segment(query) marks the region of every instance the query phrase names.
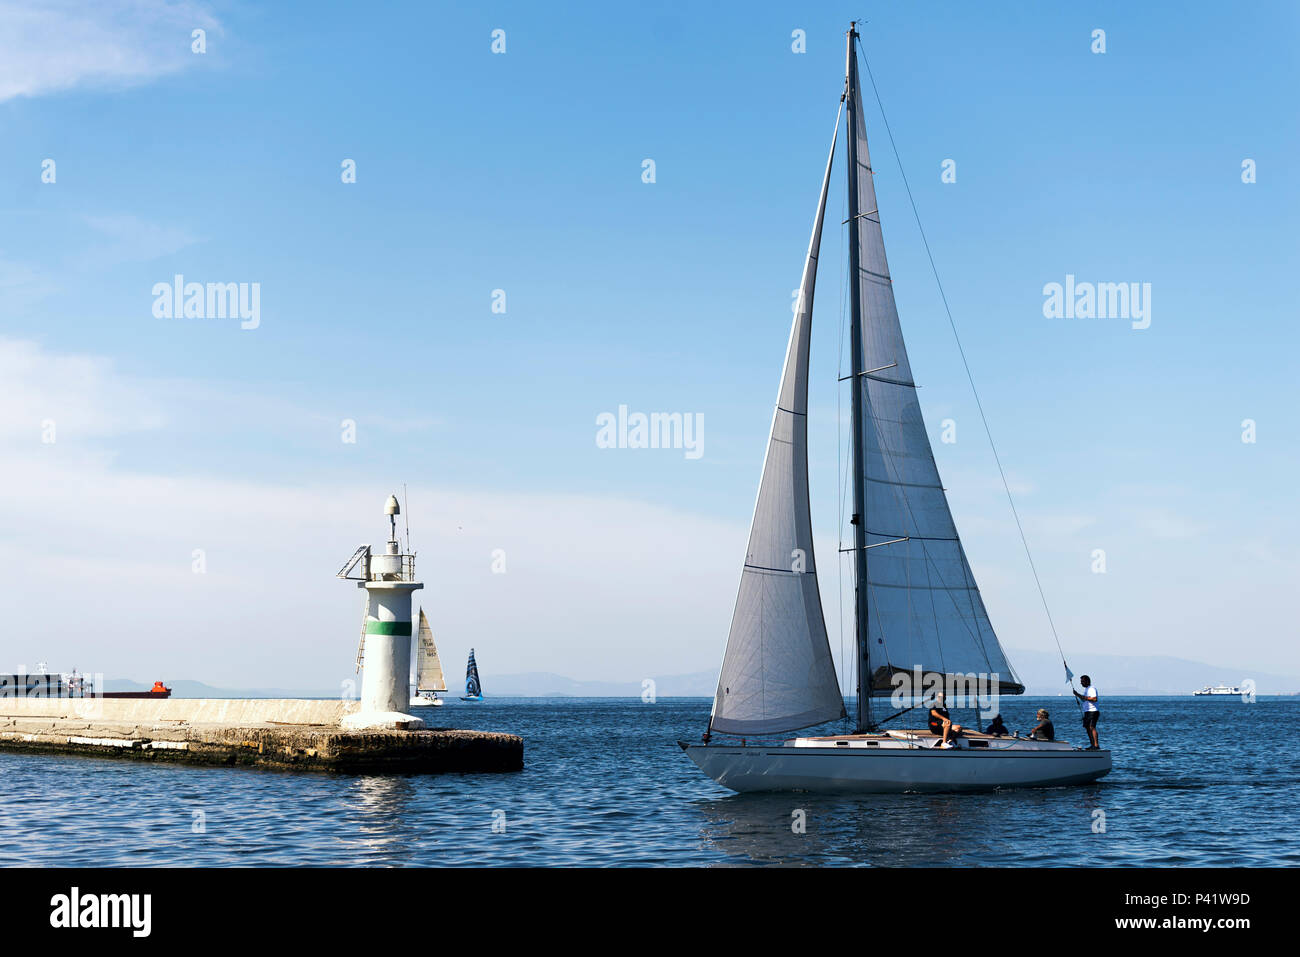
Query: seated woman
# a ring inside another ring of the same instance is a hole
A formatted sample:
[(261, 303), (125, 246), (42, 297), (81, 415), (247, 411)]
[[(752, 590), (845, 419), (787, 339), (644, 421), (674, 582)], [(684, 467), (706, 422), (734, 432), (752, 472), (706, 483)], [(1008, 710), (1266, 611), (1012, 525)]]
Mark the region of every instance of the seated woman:
[(954, 723), (950, 718), (948, 710), (944, 707), (945, 699), (943, 692), (938, 692), (929, 713), (929, 729), (931, 733), (943, 736), (937, 747), (944, 748), (951, 747), (950, 738), (960, 736), (963, 731), (963, 727)]
[(1039, 709), (1036, 716), (1039, 722), (1029, 733), (1030, 737), (1036, 740), (1047, 741), (1054, 741), (1054, 727), (1049, 717), (1049, 712), (1045, 709)]

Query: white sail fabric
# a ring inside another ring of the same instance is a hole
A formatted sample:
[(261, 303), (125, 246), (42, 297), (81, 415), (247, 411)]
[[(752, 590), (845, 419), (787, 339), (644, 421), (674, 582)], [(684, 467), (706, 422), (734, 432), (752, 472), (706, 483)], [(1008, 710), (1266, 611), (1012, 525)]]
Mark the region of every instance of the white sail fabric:
[(417, 692), (446, 691), (445, 678), (431, 630), (425, 614), (421, 608), (419, 615), (419, 625), (416, 639), (417, 649), (417, 665), (416, 688)]
[(1007, 661), (991, 625), (953, 521), (925, 427), (900, 326), (884, 245), (860, 100), (854, 108), (857, 160), (860, 272), (863, 336), (863, 436), (867, 549), (869, 687), (876, 696), (892, 692), (891, 677), (896, 671), (997, 675), (1002, 693), (1020, 693), (1024, 690)]
[(803, 275), (744, 564), (710, 726), (712, 730), (734, 734), (772, 733), (810, 726), (843, 716), (844, 710), (826, 632), (815, 569), (808, 490), (806, 413), (811, 322), (818, 253), (838, 123), (838, 116)]

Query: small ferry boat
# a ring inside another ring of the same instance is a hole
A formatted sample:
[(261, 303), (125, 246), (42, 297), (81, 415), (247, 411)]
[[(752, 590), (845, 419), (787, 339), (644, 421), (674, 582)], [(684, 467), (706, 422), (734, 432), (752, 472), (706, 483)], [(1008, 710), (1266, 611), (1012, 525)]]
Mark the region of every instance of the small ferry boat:
[(1193, 696), (1237, 696), (1241, 694), (1240, 688), (1236, 686), (1229, 686), (1222, 683), (1214, 687), (1207, 685), (1199, 690), (1192, 692)]

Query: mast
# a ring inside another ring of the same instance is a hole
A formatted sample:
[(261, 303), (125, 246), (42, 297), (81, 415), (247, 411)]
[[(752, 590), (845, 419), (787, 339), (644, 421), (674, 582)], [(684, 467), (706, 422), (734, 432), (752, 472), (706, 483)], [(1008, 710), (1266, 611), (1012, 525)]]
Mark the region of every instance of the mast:
[(864, 420), (862, 377), (864, 370), (859, 233), (858, 150), (857, 146), (860, 103), (854, 41), (858, 36), (855, 20), (848, 31), (846, 87), (848, 133), (846, 137), (848, 152), (848, 209), (852, 375), (852, 407), (853, 506), (855, 597), (854, 629), (858, 659), (857, 666), (857, 732), (863, 732), (872, 727), (866, 553), (865, 465), (863, 448)]

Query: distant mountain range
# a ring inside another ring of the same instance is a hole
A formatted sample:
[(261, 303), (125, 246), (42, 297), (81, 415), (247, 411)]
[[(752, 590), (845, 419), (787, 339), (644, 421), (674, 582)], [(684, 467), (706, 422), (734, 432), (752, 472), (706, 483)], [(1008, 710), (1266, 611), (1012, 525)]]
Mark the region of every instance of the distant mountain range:
[[(217, 699), (236, 698), (308, 698), (313, 699), (336, 698), (340, 695), (338, 689), (268, 688), (219, 688), (195, 680), (178, 679), (165, 681), (166, 686), (172, 690), (173, 698), (213, 698)], [(152, 686), (152, 682), (145, 683), (124, 679), (104, 679), (104, 690), (108, 692), (137, 691), (148, 691)]]
[[(1169, 656), (1125, 656), (1097, 654), (1071, 662), (1076, 676), (1087, 672), (1102, 693), (1116, 695), (1186, 695), (1207, 685), (1223, 683), (1237, 685), (1247, 678), (1253, 679), (1258, 694), (1292, 694), (1300, 692), (1300, 676), (1269, 674), (1240, 668), (1216, 666)], [(548, 696), (634, 697), (642, 694), (641, 682), (581, 681), (550, 673), (525, 673), (484, 677), (489, 695), (533, 697)], [(1018, 674), (1030, 695), (1055, 695), (1065, 691), (1064, 672), (1060, 659), (1049, 653), (1021, 650), (1009, 651)], [(717, 671), (654, 677), (656, 695), (663, 697), (690, 696), (712, 697), (716, 689)]]
[[(1069, 662), (1076, 676), (1088, 673), (1102, 694), (1123, 695), (1186, 695), (1207, 685), (1239, 685), (1247, 679), (1253, 680), (1257, 694), (1300, 694), (1300, 676), (1266, 673), (1247, 668), (1211, 665), (1171, 656), (1084, 655), (1076, 653)], [(1057, 694), (1065, 689), (1065, 677), (1060, 658), (1049, 652), (1007, 649), (1015, 667), (1029, 694)]]
[[(1265, 673), (1238, 667), (1216, 666), (1170, 656), (1131, 656), (1096, 654), (1078, 657), (1070, 664), (1076, 675), (1088, 673), (1103, 695), (1186, 695), (1209, 684), (1239, 685), (1248, 678), (1254, 681), (1257, 694), (1300, 694), (1300, 676)], [(624, 681), (578, 680), (551, 673), (534, 672), (484, 676), (487, 697), (639, 697), (643, 693), (642, 680)], [(167, 682), (176, 698), (337, 698), (339, 689), (282, 688), (230, 689), (217, 688), (198, 681), (179, 679)], [(1060, 659), (1047, 652), (1009, 649), (1018, 674), (1030, 695), (1055, 695), (1065, 691), (1064, 674)], [(712, 697), (716, 687), (717, 671), (652, 677), (658, 697)], [(106, 680), (106, 691), (146, 690), (152, 685), (123, 679)]]

